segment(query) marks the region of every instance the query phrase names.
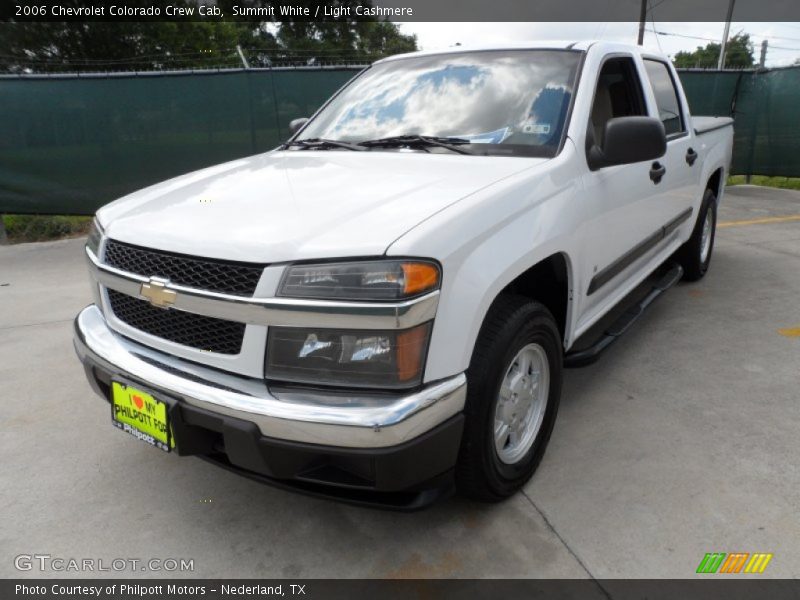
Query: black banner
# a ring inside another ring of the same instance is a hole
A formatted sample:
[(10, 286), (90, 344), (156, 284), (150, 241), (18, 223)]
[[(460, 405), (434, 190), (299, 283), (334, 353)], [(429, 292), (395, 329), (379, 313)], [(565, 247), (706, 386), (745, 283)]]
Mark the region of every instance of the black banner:
[(712, 575), (706, 579), (688, 580), (391, 580), (187, 580), (113, 580), (109, 579), (19, 580), (3, 580), (0, 584), (0, 597), (4, 600), (28, 598), (33, 599), (73, 600), (93, 598), (99, 600), (165, 600), (194, 599), (221, 600), (238, 597), (256, 599), (281, 597), (308, 600), (349, 600), (354, 598), (390, 600), (397, 599), (509, 599), (524, 598), (528, 599), (591, 600), (677, 600), (703, 599), (708, 600), (744, 600), (768, 598), (772, 600), (800, 599), (800, 581), (747, 578), (722, 579)]
[[(334, 0), (3, 0), (0, 10), (0, 20), (26, 22), (69, 21), (163, 21), (180, 20), (203, 21), (259, 21), (370, 20), (376, 18), (398, 22), (636, 22), (639, 18), (642, 0)], [(718, 22), (725, 21), (730, 0), (675, 0), (651, 2), (647, 12), (661, 22)], [(731, 20), (740, 22), (761, 21), (800, 21), (800, 3), (796, 0), (736, 0)]]

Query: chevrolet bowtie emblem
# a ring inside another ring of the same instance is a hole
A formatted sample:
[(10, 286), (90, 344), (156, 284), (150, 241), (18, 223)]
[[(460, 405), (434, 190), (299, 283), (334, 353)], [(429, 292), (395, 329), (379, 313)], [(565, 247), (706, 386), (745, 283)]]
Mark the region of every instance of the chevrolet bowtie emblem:
[(167, 308), (174, 303), (177, 296), (176, 292), (167, 288), (168, 280), (151, 277), (149, 281), (141, 285), (140, 292), (140, 296), (149, 300), (150, 305), (161, 308)]

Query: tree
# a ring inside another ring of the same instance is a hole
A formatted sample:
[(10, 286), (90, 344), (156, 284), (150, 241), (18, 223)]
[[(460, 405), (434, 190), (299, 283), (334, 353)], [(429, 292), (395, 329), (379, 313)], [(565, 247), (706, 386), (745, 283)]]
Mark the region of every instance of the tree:
[[(755, 63), (753, 44), (748, 33), (738, 33), (729, 39), (726, 47), (724, 68), (744, 68), (753, 67)], [(693, 52), (682, 51), (675, 54), (673, 61), (676, 68), (715, 68), (718, 64), (721, 43), (712, 42), (703, 47), (699, 47)]]
[[(310, 60), (324, 61), (339, 60), (350, 61), (354, 60), (371, 61), (393, 54), (413, 51), (417, 49), (416, 36), (403, 35), (394, 23), (374, 19), (355, 19), (355, 7), (366, 6), (370, 3), (357, 0), (338, 0), (336, 6), (350, 9), (351, 16), (334, 20), (296, 21), (281, 23), (276, 36), (279, 48), (283, 51), (283, 56), (288, 57), (295, 55), (308, 56)], [(316, 3), (312, 0), (301, 0), (295, 4), (310, 6), (313, 14)]]
[[(368, 62), (390, 54), (417, 50), (416, 37), (403, 35), (394, 24), (375, 20), (359, 21), (354, 16), (346, 19), (302, 22), (250, 21), (193, 21), (188, 19), (153, 22), (50, 22), (0, 23), (0, 72), (50, 72), (138, 70), (232, 67), (242, 66), (236, 49), (238, 44), (252, 66), (266, 66), (288, 62), (303, 64), (325, 62)], [(77, 8), (85, 3), (81, 0), (61, 0), (60, 5)], [(173, 0), (170, 4), (192, 6), (199, 0)], [(356, 5), (356, 0), (338, 0), (341, 6)], [(256, 0), (247, 6), (270, 4), (268, 0)], [(218, 4), (223, 7), (232, 0), (221, 0)], [(135, 0), (128, 0), (127, 5), (135, 5)]]
[(0, 69), (9, 72), (32, 72), (97, 71), (170, 69), (210, 66), (226, 66), (236, 56), (232, 53), (241, 35), (236, 24), (223, 22), (160, 22), (156, 23), (130, 22), (112, 23), (108, 22), (64, 23), (4, 23), (0, 32), (4, 54), (0, 59)]

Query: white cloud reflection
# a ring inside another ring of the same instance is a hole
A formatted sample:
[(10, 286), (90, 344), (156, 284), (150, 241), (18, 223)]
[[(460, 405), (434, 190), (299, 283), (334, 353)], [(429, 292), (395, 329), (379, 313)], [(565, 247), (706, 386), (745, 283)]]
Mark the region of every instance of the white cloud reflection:
[[(326, 110), (304, 133), (305, 139), (314, 137), (351, 140), (362, 140), (409, 134), (444, 136), (462, 136), (483, 134), (508, 127), (528, 134), (514, 143), (542, 144), (559, 132), (559, 121), (569, 100), (577, 57), (573, 53), (537, 51), (507, 51), (414, 58), (375, 66), (332, 102)], [(531, 122), (540, 126), (531, 130)]]

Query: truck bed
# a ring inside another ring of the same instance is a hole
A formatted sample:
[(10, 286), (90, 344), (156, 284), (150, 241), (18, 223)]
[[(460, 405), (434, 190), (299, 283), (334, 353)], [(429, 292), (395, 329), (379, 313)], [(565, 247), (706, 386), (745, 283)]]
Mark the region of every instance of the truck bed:
[(734, 122), (733, 118), (727, 117), (699, 116), (693, 116), (691, 120), (696, 135), (700, 135), (725, 127), (732, 126)]

